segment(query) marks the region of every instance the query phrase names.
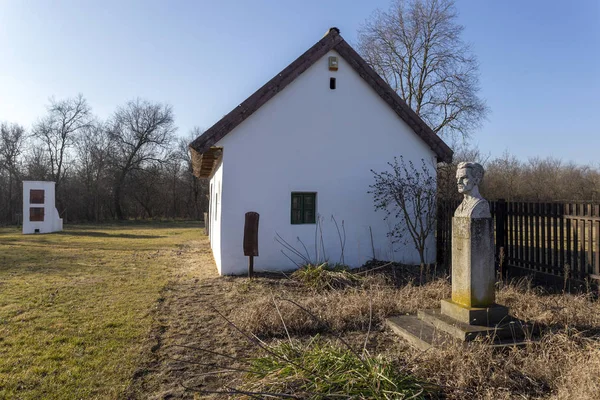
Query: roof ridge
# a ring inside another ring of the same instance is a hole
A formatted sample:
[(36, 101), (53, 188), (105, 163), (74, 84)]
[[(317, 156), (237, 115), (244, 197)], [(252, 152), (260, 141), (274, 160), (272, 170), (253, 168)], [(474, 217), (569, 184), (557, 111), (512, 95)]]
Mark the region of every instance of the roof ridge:
[(331, 27), (321, 39), (275, 76), (217, 122), (189, 145), (196, 159), (199, 159), (200, 155), (208, 150), (263, 105), (309, 68), (319, 59), (331, 50), (337, 51), (352, 67), (377, 93), (396, 113), (401, 119), (405, 121), (418, 136), (427, 143), (436, 154), (439, 161), (444, 161), (448, 162), (452, 160), (453, 152), (450, 148), (400, 97), (341, 36), (337, 27)]

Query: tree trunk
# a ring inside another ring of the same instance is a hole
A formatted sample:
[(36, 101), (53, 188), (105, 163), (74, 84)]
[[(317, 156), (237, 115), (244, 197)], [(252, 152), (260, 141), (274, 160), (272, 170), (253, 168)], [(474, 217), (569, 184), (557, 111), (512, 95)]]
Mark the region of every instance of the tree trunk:
[(118, 179), (115, 187), (114, 198), (114, 202), (115, 212), (118, 220), (123, 220), (125, 219), (122, 211), (121, 204), (122, 188), (124, 181), (125, 176), (122, 172), (120, 176)]
[(13, 187), (12, 173), (13, 172), (9, 171), (8, 193), (8, 208), (7, 206), (8, 213), (7, 218), (7, 222), (11, 222), (12, 220), (13, 212), (12, 185)]

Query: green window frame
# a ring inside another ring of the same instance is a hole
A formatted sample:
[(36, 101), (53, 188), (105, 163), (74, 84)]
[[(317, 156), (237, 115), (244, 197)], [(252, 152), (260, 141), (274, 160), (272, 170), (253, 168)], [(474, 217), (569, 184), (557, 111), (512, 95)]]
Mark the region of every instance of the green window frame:
[(291, 224), (316, 224), (316, 193), (312, 192), (291, 192)]

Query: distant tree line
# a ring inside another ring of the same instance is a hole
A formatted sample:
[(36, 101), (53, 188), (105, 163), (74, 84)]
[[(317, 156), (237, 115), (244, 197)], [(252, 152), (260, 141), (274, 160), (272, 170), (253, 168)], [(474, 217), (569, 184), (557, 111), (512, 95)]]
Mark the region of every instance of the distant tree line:
[(172, 109), (169, 105), (137, 99), (117, 108), (110, 118), (103, 121), (94, 116), (88, 102), (81, 94), (73, 98), (57, 100), (51, 99), (46, 112), (29, 130), (16, 123), (0, 121), (0, 224), (15, 224), (20, 220), (22, 209), (22, 180), (56, 181), (57, 207), (61, 216), (68, 222), (81, 221), (101, 221), (134, 218), (174, 218), (201, 219), (204, 211), (208, 208), (207, 181), (193, 176), (188, 143), (202, 132), (195, 127), (186, 138), (175, 137), (176, 129)]
[(439, 165), (438, 172), (438, 194), (441, 199), (461, 199), (457, 192), (455, 179), (456, 165), (462, 161), (475, 161), (481, 163), (485, 169), (485, 174), (480, 189), (483, 196), (490, 200), (504, 199), (508, 201), (573, 202), (600, 202), (600, 170), (597, 166), (589, 165), (579, 165), (572, 162), (565, 162), (560, 159), (552, 157), (542, 158), (536, 157), (523, 161), (506, 151), (502, 156), (495, 158), (485, 157), (476, 149), (463, 149), (456, 152), (453, 164)]

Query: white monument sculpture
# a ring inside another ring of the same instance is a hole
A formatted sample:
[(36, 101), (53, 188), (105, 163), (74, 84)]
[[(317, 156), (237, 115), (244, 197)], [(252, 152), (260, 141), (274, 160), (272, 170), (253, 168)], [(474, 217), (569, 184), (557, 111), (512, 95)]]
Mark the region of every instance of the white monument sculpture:
[(440, 309), (422, 310), (418, 311), (417, 316), (407, 315), (392, 317), (387, 320), (387, 325), (418, 348), (424, 349), (452, 338), (468, 341), (480, 336), (488, 336), (494, 343), (512, 345), (522, 341), (531, 327), (527, 324), (509, 316), (507, 307), (495, 303), (495, 279), (493, 223), (488, 202), (480, 195), (478, 186), (484, 176), (484, 169), (479, 163), (463, 162), (458, 165), (456, 177), (458, 190), (463, 196), (463, 200), (456, 210), (452, 222), (452, 299), (442, 300)]
[(442, 300), (441, 307), (441, 312), (458, 320), (470, 324), (475, 323), (484, 324), (495, 323), (508, 315), (508, 310), (504, 307), (495, 305), (495, 279), (493, 225), (488, 202), (480, 195), (478, 186), (484, 176), (484, 169), (479, 163), (463, 162), (458, 164), (456, 176), (459, 193), (463, 194), (463, 200), (455, 212), (452, 222), (452, 300)]
[(489, 203), (480, 195), (478, 186), (482, 179), (484, 174), (483, 168), (479, 163), (464, 162), (460, 162), (457, 167), (456, 179), (457, 179), (458, 192), (464, 195), (463, 200), (455, 212), (454, 217), (481, 218), (491, 218)]
[(41, 181), (23, 181), (23, 234), (46, 233), (62, 231), (63, 227), (63, 221), (60, 217), (55, 205), (55, 182)]

